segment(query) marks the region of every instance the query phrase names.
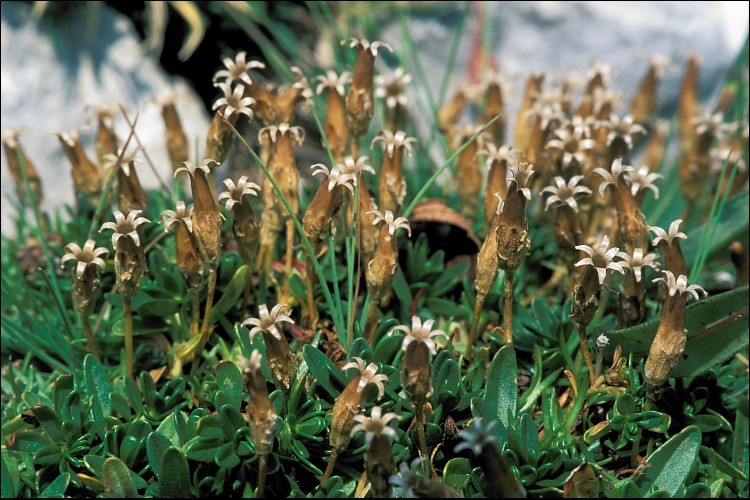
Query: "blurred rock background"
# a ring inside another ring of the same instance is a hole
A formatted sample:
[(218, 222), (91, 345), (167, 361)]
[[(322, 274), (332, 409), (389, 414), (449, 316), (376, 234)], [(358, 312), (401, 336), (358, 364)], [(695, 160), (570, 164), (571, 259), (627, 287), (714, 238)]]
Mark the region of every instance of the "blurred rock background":
[[(26, 127), (32, 132), (20, 141), (40, 173), (45, 192), (44, 211), (50, 212), (73, 200), (69, 166), (56, 137), (49, 133), (66, 132), (89, 122), (84, 106), (123, 103), (131, 117), (140, 112), (137, 133), (162, 178), (169, 180), (171, 173), (164, 146), (163, 123), (155, 99), (170, 89), (175, 93), (184, 128), (199, 158), (210, 117), (208, 109), (217, 92), (211, 86), (212, 73), (221, 67), (221, 58), (246, 49), (251, 57), (264, 59), (263, 51), (241, 30), (226, 26), (210, 7), (248, 9), (271, 16), (292, 12), (290, 34), (300, 37), (301, 66), (331, 62), (328, 55), (314, 41), (318, 34), (303, 5), (284, 3), (207, 2), (205, 37), (191, 57), (182, 62), (175, 56), (188, 32), (185, 25), (165, 18), (165, 36), (146, 54), (143, 40), (149, 3), (140, 2), (48, 2), (56, 7), (39, 17), (32, 14), (41, 2), (2, 2), (0, 19), (1, 119), (3, 129)], [(606, 63), (613, 68), (612, 87), (623, 92), (628, 102), (654, 53), (668, 57), (674, 62), (674, 69), (666, 74), (659, 88), (661, 114), (672, 114), (686, 53), (693, 52), (701, 57), (700, 86), (704, 103), (712, 102), (727, 68), (747, 36), (748, 2), (471, 2), (466, 28), (459, 44), (459, 56), (448, 86), (448, 92), (471, 77), (470, 56), (482, 36), (491, 49), (490, 59), (496, 68), (509, 76), (510, 120), (527, 76), (535, 70), (561, 76), (574, 72), (584, 77), (591, 61)], [(409, 33), (414, 41), (430, 87), (437, 96), (448, 52), (466, 2), (410, 2)], [(351, 2), (330, 7), (353, 19), (363, 16), (380, 27), (379, 38), (392, 44), (399, 54), (406, 54), (401, 23), (392, 16), (394, 4)], [(14, 187), (2, 155), (2, 233), (13, 232)], [(156, 187), (158, 181), (144, 164), (138, 171), (145, 186)], [(123, 140), (128, 130), (122, 117), (116, 119), (116, 130)], [(83, 142), (92, 155), (92, 131), (83, 134)], [(418, 78), (411, 61), (402, 61), (410, 73)], [(320, 32), (335, 37), (335, 29), (326, 25)], [(482, 20), (488, 17), (490, 29), (482, 33)]]

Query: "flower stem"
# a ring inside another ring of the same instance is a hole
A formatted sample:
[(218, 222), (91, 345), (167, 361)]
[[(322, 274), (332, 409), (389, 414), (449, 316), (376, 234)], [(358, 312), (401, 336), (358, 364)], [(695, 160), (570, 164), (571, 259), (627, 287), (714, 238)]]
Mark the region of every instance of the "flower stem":
[(504, 317), (505, 327), (503, 331), (503, 342), (507, 345), (513, 345), (512, 330), (512, 311), (514, 295), (513, 281), (514, 271), (506, 270), (504, 282)]
[(417, 432), (421, 456), (425, 457), (425, 461), (423, 463), (424, 467), (429, 459), (428, 449), (426, 442), (425, 430), (424, 413), (424, 407), (422, 404), (422, 408), (415, 409), (415, 424)]
[(133, 376), (133, 336), (132, 313), (132, 299), (130, 295), (123, 295), (124, 309), (125, 344), (126, 358), (126, 376)]
[(374, 336), (377, 325), (376, 313), (379, 302), (379, 297), (373, 297), (368, 306), (366, 317), (364, 333), (364, 338), (372, 348), (373, 346)]
[(593, 364), (590, 352), (588, 345), (586, 325), (582, 324), (578, 328), (580, 344), (580, 348), (587, 366), (589, 373), (590, 378), (590, 382), (592, 386), (595, 380), (595, 373)]
[(315, 278), (313, 271), (313, 265), (311, 260), (308, 256), (306, 270), (307, 294), (307, 301), (309, 328), (316, 330), (319, 314), (315, 302), (314, 292)]
[(267, 468), (267, 455), (260, 455), (259, 462), (258, 484), (257, 491), (257, 496), (262, 498), (265, 497), (264, 493)]
[(485, 301), (486, 295), (478, 293), (475, 300), (475, 304), (473, 314), (473, 318), (470, 330), (465, 356), (468, 361), (471, 357), (472, 349), (474, 345), (482, 308)]
[(191, 336), (199, 334), (200, 318), (200, 290), (196, 289), (191, 289), (192, 303), (192, 318), (191, 322), (190, 331)]
[(82, 324), (92, 353), (97, 359), (101, 360), (95, 340), (88, 315), (84, 314), (81, 317)]
[(290, 281), (293, 265), (293, 253), (294, 237), (295, 231), (293, 221), (292, 223), (291, 219), (287, 221), (286, 228), (287, 241), (286, 242), (286, 255), (285, 253), (286, 261), (285, 270), (286, 278), (284, 288), (284, 300), (281, 302), (287, 303), (291, 300), (291, 290)]
[(334, 447), (331, 452), (328, 463), (320, 484), (322, 486), (330, 477), (334, 468), (338, 453)]
[(208, 293), (201, 330), (201, 338), (200, 343), (196, 351), (191, 368), (191, 375), (195, 374), (210, 333), (210, 317), (212, 308), (213, 298), (216, 286), (217, 274), (216, 264), (212, 262), (209, 266), (209, 276)]

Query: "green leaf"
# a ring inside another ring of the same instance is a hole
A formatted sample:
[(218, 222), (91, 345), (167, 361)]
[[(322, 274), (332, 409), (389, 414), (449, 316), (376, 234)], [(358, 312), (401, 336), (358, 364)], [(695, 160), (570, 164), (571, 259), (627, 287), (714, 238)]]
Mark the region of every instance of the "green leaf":
[(353, 357), (358, 357), (362, 359), (365, 363), (369, 362), (372, 356), (372, 352), (368, 343), (364, 338), (356, 338), (350, 347), (349, 352), (347, 358), (349, 361)]
[(450, 460), (446, 463), (443, 473), (445, 483), (459, 491), (468, 478), (471, 473), (472, 469), (470, 461), (465, 458), (458, 457)]
[(188, 458), (194, 460), (201, 462), (212, 462), (218, 448), (224, 444), (223, 437), (206, 437), (196, 436), (185, 444), (184, 449)]
[(32, 412), (39, 422), (42, 428), (53, 441), (58, 442), (63, 441), (62, 427), (62, 423), (57, 413), (47, 406), (38, 405), (40, 406), (34, 406), (31, 410)]
[[(733, 446), (732, 451), (732, 463), (739, 467), (745, 475), (749, 475), (750, 465), (750, 446), (747, 445), (750, 441), (750, 422), (747, 414), (737, 410), (735, 421)], [(747, 403), (747, 399), (745, 396), (744, 400), (745, 406)]]
[(497, 420), (498, 424), (494, 426), (492, 431), (496, 438), (498, 446), (508, 441), (508, 429), (511, 421), (515, 419), (517, 404), (516, 372), (517, 368), (515, 352), (513, 346), (504, 346), (494, 356), (487, 374), (487, 382), (482, 398), (476, 397), (471, 400), (472, 412), (474, 416), (484, 418), (486, 423)]
[(17, 495), (19, 483), (18, 476), (18, 469), (14, 466), (9, 466), (7, 462), (9, 459), (8, 452), (3, 448), (0, 452), (2, 459), (0, 462), (0, 495), (3, 498), (15, 498)]
[(452, 266), (441, 273), (438, 278), (430, 287), (428, 292), (431, 296), (436, 297), (442, 296), (454, 288), (458, 284), (460, 276), (464, 274), (469, 269), (469, 262), (463, 262)]
[(304, 346), (303, 350), (303, 354), (309, 370), (315, 381), (319, 383), (330, 396), (335, 399), (341, 392), (346, 384), (346, 379), (344, 375), (338, 367), (318, 349), (309, 344)]
[(702, 438), (700, 430), (695, 426), (691, 425), (682, 430), (657, 449), (647, 460), (646, 473), (636, 479), (641, 495), (644, 496), (654, 490), (664, 490), (669, 496), (674, 496), (684, 484), (697, 460)]
[(34, 453), (43, 448), (48, 447), (55, 447), (55, 443), (47, 436), (39, 432), (33, 431), (20, 431), (12, 434), (8, 448), (15, 451), (28, 452)]
[[(687, 340), (684, 353), (673, 373), (674, 377), (694, 376), (704, 372), (747, 348), (749, 339), (749, 329), (748, 314), (739, 313), (747, 309), (750, 298), (748, 285), (698, 301), (687, 306), (685, 327), (687, 331)], [(633, 353), (638, 356), (646, 357), (661, 319), (656, 319), (635, 327), (608, 333), (610, 341), (606, 354), (611, 356), (616, 345), (622, 346), (623, 354)]]
[(425, 300), (425, 304), (431, 311), (440, 311), (441, 315), (448, 317), (452, 316), (456, 318), (467, 318), (470, 313), (469, 309), (463, 304), (456, 303), (455, 301), (436, 297), (427, 297)]
[[(747, 232), (749, 221), (747, 217), (737, 217), (737, 214), (747, 214), (750, 207), (749, 194), (744, 192), (729, 200), (722, 214), (721, 219), (716, 222), (716, 227), (707, 249), (707, 258), (726, 251), (730, 244)], [(681, 246), (688, 269), (691, 267), (697, 256), (702, 236), (707, 229), (706, 222), (699, 226), (686, 231), (687, 238)]]
[(121, 459), (114, 457), (109, 457), (104, 463), (102, 470), (103, 482), (106, 494), (111, 498), (126, 498), (139, 497), (138, 491), (131, 475), (131, 472)]
[(112, 412), (112, 408), (110, 398), (111, 389), (107, 375), (98, 359), (89, 353), (84, 359), (83, 366), (85, 382), (88, 390), (88, 394), (92, 397), (92, 408), (94, 421), (99, 422), (103, 421), (105, 417), (110, 416)]
[(191, 495), (191, 485), (190, 470), (187, 458), (183, 452), (177, 447), (169, 446), (163, 453), (160, 464), (160, 469), (163, 473), (159, 476), (159, 496), (166, 498), (183, 498)]
[(701, 454), (707, 459), (708, 463), (716, 467), (720, 471), (736, 479), (747, 481), (748, 477), (745, 473), (737, 468), (725, 458), (712, 448), (705, 446), (701, 446), (700, 449)]
[(54, 480), (39, 494), (39, 498), (64, 498), (64, 495), (70, 482), (71, 475), (67, 472), (60, 475)]
[(178, 428), (178, 423), (182, 427), (186, 426), (187, 418), (184, 412), (176, 411), (170, 416), (164, 419), (157, 429), (156, 432), (169, 439), (171, 443), (176, 446), (182, 446), (183, 441)]
[(172, 442), (164, 435), (157, 431), (158, 432), (152, 432), (147, 439), (146, 446), (147, 456), (152, 469), (157, 477), (157, 480), (160, 476), (160, 469), (164, 454), (169, 447), (172, 446)]
[(217, 449), (214, 458), (214, 462), (220, 467), (227, 469), (231, 469), (237, 467), (241, 461), (235, 450), (233, 443), (225, 443)]
[(704, 483), (696, 483), (687, 487), (684, 494), (685, 498), (712, 498), (711, 491), (710, 487)]
[[(243, 386), (243, 377), (238, 367), (230, 361), (224, 360), (217, 365), (216, 372), (216, 378), (219, 391), (214, 405), (219, 408), (227, 403), (239, 409), (242, 402)], [(218, 394), (222, 394), (221, 399)]]
[(240, 302), (240, 298), (244, 292), (245, 286), (250, 272), (248, 265), (241, 265), (237, 270), (228, 285), (223, 289), (223, 293), (221, 297), (214, 305), (211, 312), (211, 320), (214, 322), (218, 320), (219, 315), (225, 315)]
[(62, 414), (64, 401), (68, 394), (75, 389), (73, 374), (65, 374), (58, 377), (55, 382), (53, 388), (53, 395), (54, 409), (58, 414)]

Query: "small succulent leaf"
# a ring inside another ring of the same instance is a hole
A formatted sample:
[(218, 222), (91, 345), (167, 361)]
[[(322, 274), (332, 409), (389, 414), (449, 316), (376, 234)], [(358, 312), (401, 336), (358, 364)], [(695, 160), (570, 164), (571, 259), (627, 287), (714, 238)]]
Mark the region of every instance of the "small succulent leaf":
[(337, 366), (318, 349), (309, 344), (304, 346), (303, 351), (303, 355), (311, 375), (334, 400), (340, 394), (347, 382), (345, 376)]
[(1, 458), (0, 463), (0, 495), (3, 498), (16, 498), (19, 491), (20, 481), (18, 475), (18, 469), (13, 462), (5, 448), (0, 449)]
[(446, 464), (443, 472), (443, 476), (445, 483), (457, 490), (461, 489), (468, 479), (472, 471), (471, 463), (468, 459), (459, 457), (449, 460)]
[(53, 399), (54, 405), (53, 407), (58, 414), (63, 414), (63, 403), (68, 394), (75, 389), (73, 374), (64, 374), (57, 378), (53, 386)]
[(352, 344), (349, 349), (349, 353), (347, 357), (350, 361), (354, 357), (358, 357), (362, 359), (366, 364), (370, 362), (372, 355), (370, 347), (367, 341), (363, 338), (356, 338)]
[(748, 475), (736, 467), (714, 449), (707, 446), (700, 446), (700, 453), (706, 458), (707, 462), (721, 472), (735, 479), (742, 481), (748, 481)]
[(65, 498), (65, 493), (70, 483), (71, 477), (70, 473), (64, 472), (54, 480), (39, 494), (38, 498)]
[(236, 271), (227, 285), (223, 290), (221, 297), (214, 305), (211, 311), (211, 322), (217, 322), (220, 315), (226, 315), (232, 308), (237, 306), (244, 292), (250, 270), (247, 265), (242, 265)]
[(42, 428), (53, 441), (58, 442), (63, 441), (62, 427), (62, 423), (58, 414), (49, 407), (39, 405), (41, 406), (34, 406), (31, 410)]
[(507, 429), (511, 422), (510, 418), (515, 418), (517, 405), (517, 387), (516, 383), (517, 365), (515, 351), (512, 346), (504, 346), (497, 352), (492, 361), (487, 376), (487, 381), (482, 400), (488, 412), (485, 417), (491, 419), (496, 419)]
[(104, 485), (105, 491), (110, 498), (135, 498), (140, 496), (130, 470), (123, 461), (115, 457), (111, 457), (105, 460), (102, 469), (102, 481)]
[(185, 444), (183, 449), (190, 460), (194, 460), (206, 463), (213, 462), (217, 449), (224, 444), (223, 437), (206, 437), (196, 436)]
[(217, 466), (226, 469), (232, 469), (236, 467), (240, 464), (241, 460), (237, 454), (234, 445), (231, 443), (225, 443), (216, 450), (214, 460)]
[[(227, 360), (223, 360), (216, 366), (216, 379), (218, 388), (223, 394), (222, 401), (216, 401), (215, 405), (218, 409), (225, 404), (229, 404), (239, 409), (242, 402), (243, 386), (243, 377), (238, 367), (232, 362)], [(219, 399), (217, 394), (217, 400)]]
[(108, 378), (100, 361), (89, 353), (84, 359), (83, 365), (84, 377), (89, 396), (92, 398), (92, 407), (93, 419), (95, 423), (101, 423), (105, 417), (111, 415), (112, 409), (110, 398), (111, 388)]
[(159, 470), (162, 472), (159, 477), (159, 496), (165, 498), (184, 498), (191, 495), (191, 485), (190, 470), (187, 458), (183, 452), (178, 448), (174, 446), (168, 446), (161, 455)]
[(698, 427), (691, 425), (672, 437), (655, 451), (647, 460), (649, 466), (644, 474), (635, 479), (642, 497), (654, 490), (663, 490), (670, 496), (675, 495), (684, 484), (698, 458), (701, 441), (701, 433)]
[(169, 447), (172, 446), (172, 442), (163, 434), (158, 431), (155, 431), (150, 434), (146, 442), (146, 452), (149, 463), (157, 478), (160, 478), (162, 458)]

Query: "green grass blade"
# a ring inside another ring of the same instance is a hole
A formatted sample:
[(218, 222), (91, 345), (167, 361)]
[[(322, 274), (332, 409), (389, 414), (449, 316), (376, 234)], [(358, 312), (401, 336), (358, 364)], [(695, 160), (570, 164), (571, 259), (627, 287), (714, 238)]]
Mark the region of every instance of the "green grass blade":
[[(292, 209), (290, 204), (281, 191), (278, 185), (264, 163), (238, 131), (229, 121), (225, 119), (225, 123), (231, 128), (233, 134), (247, 150), (260, 167), (276, 192), (290, 216), (302, 241), (309, 258), (313, 264), (316, 273), (321, 284), (325, 299), (332, 313), (340, 310), (340, 304), (338, 308), (333, 300), (331, 293), (326, 283), (324, 274), (317, 258), (297, 216)], [(343, 318), (336, 314), (333, 315), (334, 324), (338, 332), (342, 333), (346, 331)]]
[(467, 141), (458, 148), (435, 172), (427, 181), (407, 207), (403, 214), (407, 219), (415, 207), (426, 193), (442, 172), (446, 170), (458, 156), (488, 128), (502, 115), (498, 115), (484, 125)]
[(46, 265), (46, 269), (49, 274), (49, 280), (55, 301), (61, 313), (62, 319), (71, 339), (75, 337), (75, 331), (66, 310), (55, 272), (53, 266), (53, 261), (42, 229), (38, 206), (34, 199), (29, 180), (27, 168), (19, 146), (16, 150), (17, 158), (21, 167), (25, 187), (28, 198), (31, 202), (31, 206), (34, 216), (36, 233), (44, 254)]

